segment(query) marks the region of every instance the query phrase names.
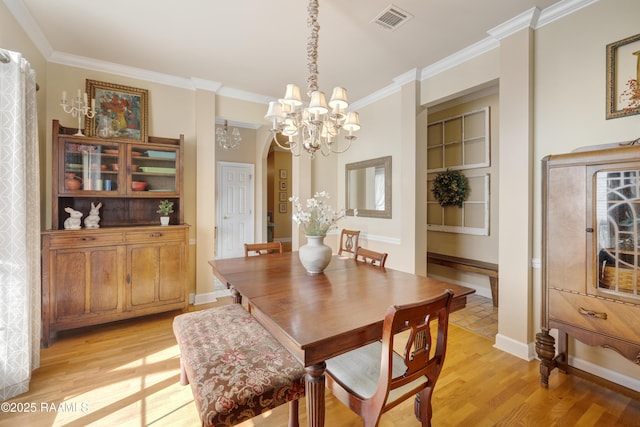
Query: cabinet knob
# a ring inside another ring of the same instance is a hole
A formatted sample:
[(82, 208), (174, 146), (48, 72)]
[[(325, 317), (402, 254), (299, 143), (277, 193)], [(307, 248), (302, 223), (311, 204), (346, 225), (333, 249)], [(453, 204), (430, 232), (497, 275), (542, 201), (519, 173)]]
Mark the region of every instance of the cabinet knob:
[(81, 238), (82, 241), (93, 241), (97, 239), (94, 237), (86, 237), (86, 236)]
[(163, 235), (163, 233), (159, 232), (155, 232), (157, 233), (152, 233), (151, 232), (150, 237), (162, 237)]
[(595, 230), (594, 229), (590, 227), (589, 226), (586, 230), (586, 232), (591, 233)]

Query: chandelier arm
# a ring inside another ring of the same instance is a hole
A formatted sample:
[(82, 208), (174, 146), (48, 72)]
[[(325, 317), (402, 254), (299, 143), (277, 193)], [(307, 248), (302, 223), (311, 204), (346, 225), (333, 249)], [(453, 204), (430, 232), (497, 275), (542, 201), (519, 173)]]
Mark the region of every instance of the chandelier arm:
[(330, 148), (330, 151), (336, 154), (340, 154), (346, 152), (350, 147), (352, 140), (356, 139), (355, 137), (351, 137), (351, 138), (348, 137), (344, 139), (347, 139), (348, 142), (347, 147), (341, 150), (334, 150), (333, 147), (335, 145), (337, 148), (338, 144), (337, 143), (335, 144), (332, 144)]

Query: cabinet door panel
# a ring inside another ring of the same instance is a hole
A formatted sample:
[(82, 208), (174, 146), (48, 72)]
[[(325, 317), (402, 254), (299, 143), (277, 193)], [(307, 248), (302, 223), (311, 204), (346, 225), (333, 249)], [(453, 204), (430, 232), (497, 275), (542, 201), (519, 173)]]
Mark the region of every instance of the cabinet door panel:
[(160, 247), (159, 253), (160, 259), (159, 268), (160, 266), (159, 283), (159, 299), (162, 301), (177, 300), (181, 301), (184, 297), (183, 291), (185, 286), (183, 285), (185, 264), (184, 257), (184, 244), (173, 244)]
[(156, 288), (158, 264), (158, 255), (159, 247), (155, 246), (142, 246), (138, 247), (134, 246), (129, 248), (130, 294), (130, 304), (135, 307), (141, 305), (154, 303), (157, 300), (156, 295)]
[(586, 247), (587, 243), (586, 222), (586, 170), (584, 166), (574, 166), (561, 168), (550, 168), (548, 175), (548, 180), (547, 196), (548, 200), (547, 227), (547, 282), (549, 287), (585, 292), (586, 274)]
[(54, 281), (57, 285), (54, 291), (55, 305), (55, 310), (54, 317), (58, 319), (85, 315), (85, 309), (87, 270), (86, 253), (80, 250), (74, 251), (55, 251), (51, 253), (53, 260), (53, 273)]
[(90, 274), (90, 312), (95, 314), (111, 311), (116, 311), (119, 307), (119, 297), (118, 293), (119, 281), (118, 273), (120, 267), (118, 262), (119, 258), (117, 249), (113, 247), (108, 248), (103, 248), (89, 252)]

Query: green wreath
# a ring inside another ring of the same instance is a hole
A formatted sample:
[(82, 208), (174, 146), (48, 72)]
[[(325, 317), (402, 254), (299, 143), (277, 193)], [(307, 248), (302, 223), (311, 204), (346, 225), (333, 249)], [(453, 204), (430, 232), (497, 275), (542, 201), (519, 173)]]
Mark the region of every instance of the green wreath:
[(468, 181), (465, 175), (456, 170), (453, 171), (447, 170), (437, 175), (433, 183), (432, 194), (442, 207), (451, 206), (455, 206), (462, 207), (469, 193)]

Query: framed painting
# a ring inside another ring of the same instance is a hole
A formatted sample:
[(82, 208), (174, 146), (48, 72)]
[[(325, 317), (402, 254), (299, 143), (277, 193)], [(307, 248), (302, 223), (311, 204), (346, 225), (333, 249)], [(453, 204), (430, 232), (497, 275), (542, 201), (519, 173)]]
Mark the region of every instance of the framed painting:
[(287, 203), (279, 203), (279, 213), (286, 213), (287, 211)]
[(88, 97), (95, 100), (95, 107), (96, 113), (93, 118), (87, 118), (85, 126), (85, 133), (89, 136), (98, 136), (97, 125), (102, 122), (105, 115), (108, 119), (113, 131), (112, 136), (116, 138), (143, 142), (147, 142), (148, 132), (148, 90), (86, 79), (86, 90)]
[(280, 181), (280, 190), (282, 191), (286, 191), (287, 189), (287, 182), (285, 181)]
[(287, 170), (285, 169), (280, 169), (279, 171), (280, 179), (287, 179)]
[(279, 195), (279, 201), (287, 201), (287, 192), (280, 192)]
[(640, 34), (638, 34), (610, 44), (606, 45), (607, 75), (607, 111), (606, 118), (609, 119), (638, 114), (640, 113)]

